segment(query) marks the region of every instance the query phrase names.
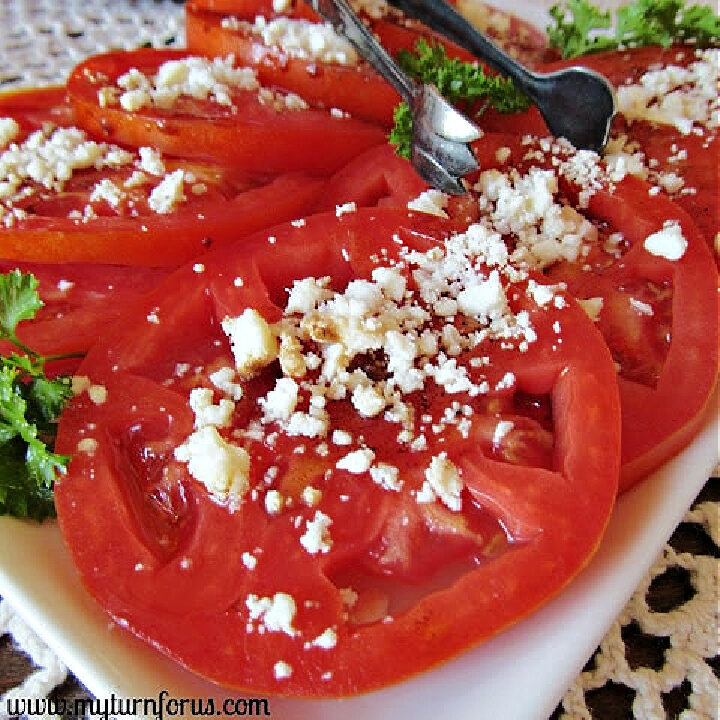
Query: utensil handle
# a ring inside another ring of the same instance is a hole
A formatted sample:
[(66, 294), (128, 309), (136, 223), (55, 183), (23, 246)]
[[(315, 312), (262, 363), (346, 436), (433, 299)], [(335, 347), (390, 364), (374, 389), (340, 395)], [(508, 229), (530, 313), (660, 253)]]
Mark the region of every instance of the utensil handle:
[(377, 72), (389, 81), (411, 107), (417, 94), (417, 87), (413, 80), (405, 74), (389, 54), (377, 41), (345, 0), (311, 0), (311, 4), (314, 10), (326, 19), (338, 33), (346, 37)]
[(451, 40), (466, 49), (492, 66), (500, 73), (513, 79), (521, 90), (530, 95), (536, 86), (534, 74), (520, 65), (478, 30), (454, 8), (443, 0), (390, 0), (391, 4), (404, 12), (443, 34)]

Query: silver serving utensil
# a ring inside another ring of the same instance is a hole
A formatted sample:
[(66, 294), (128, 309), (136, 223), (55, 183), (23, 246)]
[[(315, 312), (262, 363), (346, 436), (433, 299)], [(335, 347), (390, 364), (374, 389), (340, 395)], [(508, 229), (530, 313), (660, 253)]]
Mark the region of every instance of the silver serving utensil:
[(572, 67), (545, 74), (532, 72), (500, 49), (444, 0), (388, 0), (397, 8), (443, 34), (492, 66), (500, 73), (512, 79), (518, 88), (526, 94), (539, 109), (551, 133), (557, 137), (564, 137), (579, 149), (588, 149), (600, 152), (607, 143), (612, 120), (616, 112), (616, 100), (614, 91), (608, 80), (598, 73), (582, 67)]
[(347, 38), (378, 73), (391, 83), (410, 107), (413, 117), (413, 130), (411, 162), (421, 176), (433, 186), (447, 193), (460, 194), (466, 192), (461, 180), (463, 176), (479, 167), (476, 159), (467, 143), (482, 137), (482, 132), (473, 123), (443, 98), (433, 85), (418, 83), (407, 75), (377, 41), (345, 0), (311, 0), (312, 7), (332, 25), (337, 32)]

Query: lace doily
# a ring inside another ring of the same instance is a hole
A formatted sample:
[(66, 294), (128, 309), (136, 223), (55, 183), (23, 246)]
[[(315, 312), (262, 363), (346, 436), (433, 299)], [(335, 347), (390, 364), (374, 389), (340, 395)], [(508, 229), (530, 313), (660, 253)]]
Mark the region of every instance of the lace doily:
[[(684, 720), (714, 720), (718, 718), (720, 655), (718, 644), (718, 559), (720, 555), (720, 480), (712, 479), (597, 650), (553, 714), (551, 720), (662, 720), (669, 717)], [(182, 45), (184, 34), (182, 3), (169, 0), (23, 0), (0, 0), (0, 90), (63, 82), (74, 65), (90, 54), (113, 48)], [(0, 698), (0, 708), (8, 697), (41, 697), (68, 690), (68, 670), (40, 638), (18, 617), (8, 603), (0, 600), (0, 637), (7, 636), (29, 657), (34, 668), (20, 686), (12, 688)], [(72, 692), (85, 692), (76, 685)]]
[(72, 68), (88, 55), (113, 49), (130, 49), (145, 46), (158, 47), (180, 45), (184, 42), (184, 19), (182, 3), (169, 0), (63, 0), (0, 0), (0, 82), (0, 90), (12, 87), (26, 87), (64, 82)]
[(609, 631), (577, 680), (565, 696), (551, 720), (619, 720), (624, 717), (642, 720), (676, 719), (685, 720), (717, 720), (720, 712), (720, 649), (718, 645), (718, 578), (720, 551), (720, 479), (712, 478), (667, 544), (662, 554), (641, 582), (632, 598)]

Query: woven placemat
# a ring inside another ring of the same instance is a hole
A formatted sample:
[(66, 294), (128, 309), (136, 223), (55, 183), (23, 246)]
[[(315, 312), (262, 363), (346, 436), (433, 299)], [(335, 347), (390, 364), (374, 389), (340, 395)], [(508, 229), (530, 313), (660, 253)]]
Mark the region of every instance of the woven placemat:
[[(718, 559), (720, 555), (720, 479), (710, 479), (689, 513), (552, 716), (552, 720), (661, 720), (714, 720), (718, 717), (720, 657), (718, 646)], [(169, 0), (82, 0), (0, 0), (0, 90), (63, 82), (74, 65), (92, 53), (118, 48), (182, 46), (184, 37), (183, 4)], [(0, 664), (0, 717), (8, 697), (76, 696), (86, 692), (39, 637), (18, 616), (6, 601), (0, 603), (0, 662), (7, 663), (28, 656), (20, 671), (10, 673)]]

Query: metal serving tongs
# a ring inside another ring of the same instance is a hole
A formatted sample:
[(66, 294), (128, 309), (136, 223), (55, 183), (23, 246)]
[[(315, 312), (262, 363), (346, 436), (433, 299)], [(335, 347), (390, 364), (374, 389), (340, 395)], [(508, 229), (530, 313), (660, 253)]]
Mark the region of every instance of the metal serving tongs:
[(482, 137), (482, 131), (444, 99), (433, 85), (418, 83), (403, 71), (369, 31), (345, 0), (311, 0), (312, 7), (332, 25), (337, 32), (347, 38), (378, 73), (391, 83), (410, 107), (413, 117), (413, 129), (411, 162), (421, 176), (433, 186), (447, 193), (460, 194), (466, 192), (460, 178), (479, 167), (476, 159), (467, 143)]
[[(574, 67), (547, 74), (533, 73), (502, 51), (443, 0), (389, 0), (393, 5), (437, 30), (486, 61), (501, 73), (512, 78), (518, 87), (536, 104), (552, 134), (566, 138), (578, 148), (600, 151), (606, 144), (616, 107), (615, 95), (611, 86), (603, 76), (584, 68)], [(466, 174), (480, 167), (467, 143), (482, 137), (482, 131), (441, 96), (435, 87), (429, 84), (421, 85), (407, 75), (376, 40), (345, 0), (310, 0), (312, 7), (354, 45), (358, 51), (400, 94), (410, 107), (413, 117), (413, 130), (411, 162), (422, 177), (435, 187), (445, 192), (458, 194), (466, 191), (460, 179)]]

